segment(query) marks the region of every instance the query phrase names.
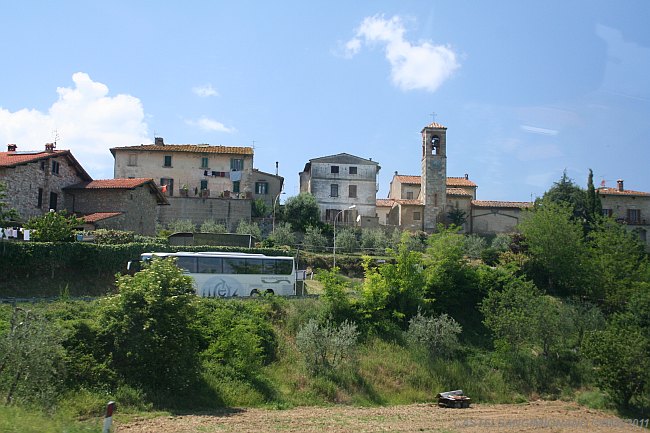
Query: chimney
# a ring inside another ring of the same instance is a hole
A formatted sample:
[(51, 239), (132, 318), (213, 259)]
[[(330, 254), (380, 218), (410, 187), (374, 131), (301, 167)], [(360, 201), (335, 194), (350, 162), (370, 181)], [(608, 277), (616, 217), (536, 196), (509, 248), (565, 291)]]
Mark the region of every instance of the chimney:
[(468, 177), (468, 173), (466, 173), (465, 172), (464, 177), (467, 181), (469, 178)]
[(277, 160), (275, 163), (276, 170), (275, 175), (278, 176), (278, 166), (279, 164)]
[(15, 152), (17, 148), (17, 145), (15, 144), (9, 144), (7, 145), (8, 151), (9, 152)]
[(158, 146), (164, 146), (164, 142), (163, 137), (155, 137), (155, 145)]
[(395, 171), (394, 174), (396, 177), (398, 175), (398, 171)]
[(618, 187), (618, 191), (624, 191), (624, 181), (622, 179), (618, 179), (617, 182)]
[(49, 153), (54, 153), (55, 143), (46, 143), (45, 146), (45, 151)]

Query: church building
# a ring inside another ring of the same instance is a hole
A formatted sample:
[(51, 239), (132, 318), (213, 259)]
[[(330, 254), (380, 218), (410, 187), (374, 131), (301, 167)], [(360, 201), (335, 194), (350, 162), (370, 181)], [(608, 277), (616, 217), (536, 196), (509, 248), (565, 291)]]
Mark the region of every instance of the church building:
[(470, 180), (467, 174), (461, 177), (447, 177), (447, 128), (439, 123), (434, 122), (422, 128), (421, 159), (421, 175), (402, 175), (396, 172), (392, 179), (387, 199), (377, 200), (377, 214), (380, 224), (399, 227), (403, 229), (434, 232), (438, 224), (455, 222), (462, 227), (465, 233), (493, 234), (513, 231), (520, 219), (522, 210), (533, 205), (529, 202), (514, 202), (477, 200), (477, 184)]

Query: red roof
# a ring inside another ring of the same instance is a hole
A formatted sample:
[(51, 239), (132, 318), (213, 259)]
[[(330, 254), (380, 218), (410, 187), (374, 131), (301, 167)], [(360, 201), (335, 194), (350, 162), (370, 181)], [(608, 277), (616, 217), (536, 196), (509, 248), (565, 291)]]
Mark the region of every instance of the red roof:
[(401, 205), (423, 205), (423, 204), (420, 200), (416, 199), (396, 199), (395, 202)]
[(376, 202), (376, 206), (381, 207), (392, 207), (395, 202), (395, 200), (391, 199), (377, 199)]
[(71, 165), (75, 168), (82, 179), (92, 180), (91, 176), (87, 173), (79, 163), (73, 156), (69, 150), (53, 150), (51, 151), (28, 151), (24, 152), (20, 151), (4, 152), (0, 152), (0, 167), (10, 168), (25, 164), (38, 162), (39, 161), (59, 157), (63, 157), (67, 159)]
[(597, 189), (598, 193), (601, 195), (613, 195), (636, 196), (650, 196), (650, 193), (630, 190), (620, 190), (616, 188), (608, 188), (602, 187)]
[(447, 195), (458, 196), (462, 196), (473, 197), (473, 194), (461, 188), (446, 188), (446, 191)]
[(529, 208), (533, 206), (533, 202), (523, 202), (501, 201), (472, 200), (471, 204), (476, 207), (495, 208), (518, 208), (522, 209), (525, 208)]
[[(447, 177), (447, 187), (477, 187), (477, 184), (470, 180), (463, 177)], [(393, 177), (403, 184), (421, 184), (421, 176), (409, 175), (396, 175)]]
[(433, 122), (431, 123), (424, 128), (448, 129), (445, 126), (436, 122)]
[(395, 175), (395, 179), (399, 181), (400, 183), (405, 184), (421, 184), (421, 176), (405, 175)]
[(470, 180), (464, 177), (447, 177), (447, 186), (450, 187), (450, 186), (457, 187), (466, 186), (473, 187), (477, 187), (477, 184)]
[(196, 145), (186, 144), (178, 145), (174, 144), (156, 145), (151, 144), (149, 145), (130, 146), (111, 148), (110, 150), (113, 155), (115, 155), (115, 151), (144, 151), (167, 152), (209, 153), (228, 154), (253, 155), (253, 149), (250, 147), (242, 147), (226, 146)]
[(87, 223), (92, 223), (110, 218), (124, 214), (121, 212), (98, 212), (80, 217)]
[(65, 189), (132, 189), (143, 185), (149, 182), (153, 182), (153, 179), (149, 178), (138, 178), (130, 179), (121, 178), (117, 179), (95, 180), (89, 182), (80, 183), (68, 187)]

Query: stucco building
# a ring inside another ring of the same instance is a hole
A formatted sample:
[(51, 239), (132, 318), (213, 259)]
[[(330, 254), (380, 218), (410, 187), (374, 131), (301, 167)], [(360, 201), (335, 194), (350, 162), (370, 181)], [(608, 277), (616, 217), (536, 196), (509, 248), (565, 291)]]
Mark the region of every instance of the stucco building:
[(365, 225), (376, 225), (377, 221), (376, 202), (376, 194), (378, 189), (377, 176), (381, 166), (376, 162), (345, 153), (310, 159), (300, 174), (300, 192), (308, 192), (314, 196), (320, 208), (322, 221), (331, 222), (338, 216), (338, 221), (350, 223), (356, 221), (358, 215), (363, 217), (358, 221), (363, 221)]
[(253, 193), (253, 149), (248, 147), (214, 146), (206, 144), (193, 145), (187, 144), (165, 144), (162, 137), (157, 137), (154, 144), (111, 148), (110, 150), (114, 157), (114, 178), (153, 178), (168, 196), (189, 196), (251, 198)]
[(241, 220), (251, 221), (251, 201), (260, 198), (271, 208), (282, 190), (284, 179), (277, 174), (266, 173), (253, 168), (253, 149), (249, 147), (215, 146), (204, 144), (166, 144), (162, 138), (158, 136), (153, 144), (112, 148), (111, 151), (115, 159), (113, 176), (125, 178), (152, 178), (160, 187), (171, 206), (158, 209), (158, 222), (164, 224), (180, 219), (188, 219), (197, 226), (208, 220), (214, 220), (225, 225), (230, 230), (234, 230)]

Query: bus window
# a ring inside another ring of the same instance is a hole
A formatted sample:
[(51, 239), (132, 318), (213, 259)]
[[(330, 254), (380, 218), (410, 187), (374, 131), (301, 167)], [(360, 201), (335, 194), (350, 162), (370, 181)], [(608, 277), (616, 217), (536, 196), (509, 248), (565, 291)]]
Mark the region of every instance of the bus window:
[(198, 273), (205, 273), (218, 274), (222, 273), (223, 258), (214, 257), (198, 257)]
[(246, 264), (245, 259), (241, 258), (224, 258), (223, 269), (223, 274), (246, 274)]
[(246, 259), (246, 265), (247, 273), (250, 274), (263, 274), (265, 270), (264, 269), (264, 260), (260, 259)]
[(279, 275), (289, 275), (293, 273), (293, 270), (292, 261), (288, 260), (275, 260), (276, 264), (276, 271), (275, 273)]
[(196, 273), (197, 269), (196, 258), (192, 257), (188, 257), (179, 256), (177, 259), (176, 263), (178, 267), (187, 271), (190, 273)]

